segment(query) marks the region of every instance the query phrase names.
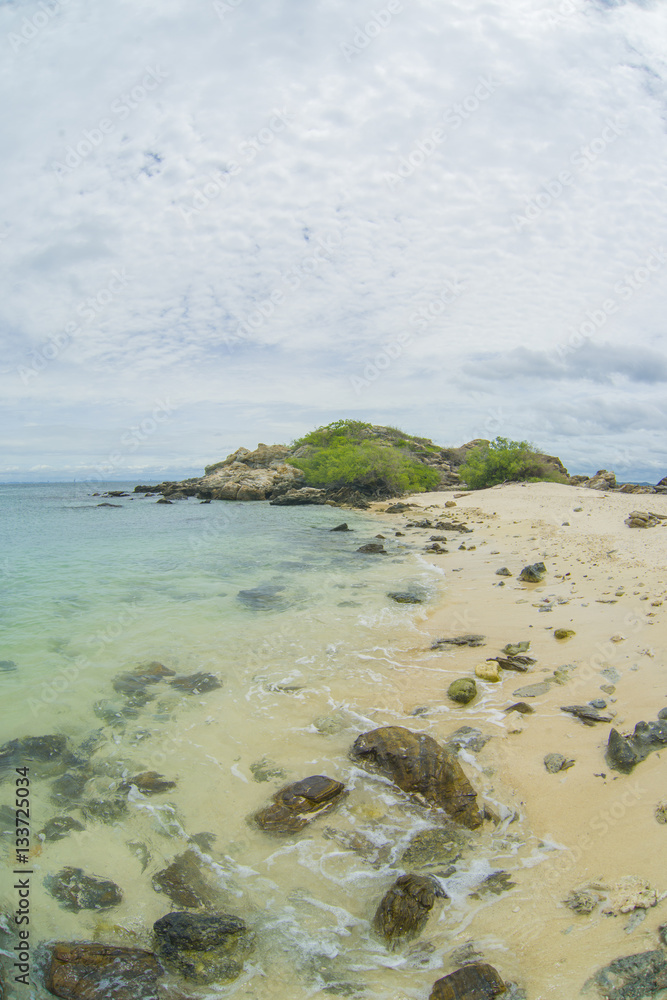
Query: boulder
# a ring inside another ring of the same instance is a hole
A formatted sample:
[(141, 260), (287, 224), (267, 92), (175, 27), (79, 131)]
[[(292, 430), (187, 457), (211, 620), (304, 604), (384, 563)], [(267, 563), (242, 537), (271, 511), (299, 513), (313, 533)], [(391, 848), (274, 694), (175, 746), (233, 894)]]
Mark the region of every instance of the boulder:
[(267, 832), (280, 835), (298, 832), (319, 816), (330, 813), (341, 800), (345, 793), (345, 786), (340, 782), (323, 775), (314, 775), (286, 786), (274, 794), (272, 804), (254, 814), (253, 819), (261, 829)]
[(584, 992), (591, 996), (593, 988), (600, 999), (627, 1000), (661, 1000), (667, 990), (667, 953), (661, 948), (616, 959), (598, 971), (584, 986)]
[(636, 764), (646, 759), (651, 752), (664, 748), (667, 744), (667, 719), (660, 719), (656, 722), (647, 723), (642, 721), (636, 724), (633, 734), (628, 736), (622, 736), (615, 728), (610, 731), (605, 757), (610, 768), (625, 773), (630, 773)]
[(436, 981), (430, 994), (429, 1000), (492, 1000), (506, 991), (506, 987), (496, 969), (490, 965), (485, 963), (474, 962), (459, 969), (447, 976)]
[(639, 528), (647, 528), (655, 526), (661, 522), (661, 518), (656, 515), (649, 512), (634, 511), (629, 514), (624, 523), (630, 527)]
[(77, 912), (82, 909), (104, 909), (119, 905), (122, 900), (122, 892), (114, 882), (92, 875), (86, 875), (81, 868), (66, 867), (55, 875), (49, 876), (44, 880), (47, 890), (60, 904), (65, 909)]
[(450, 699), (461, 704), (467, 704), (475, 698), (477, 691), (475, 680), (471, 678), (459, 678), (452, 682), (447, 689), (447, 694)]
[(66, 1000), (158, 1000), (158, 979), (164, 972), (154, 953), (140, 949), (114, 946), (105, 944), (75, 941), (71, 942), (58, 942), (48, 946), (50, 962), (45, 971), (45, 985), (49, 992)]
[[(271, 505), (321, 505), (325, 503), (327, 498), (325, 490), (308, 487), (288, 490), (270, 501)], [(245, 499), (239, 496), (238, 499)]]
[(373, 918), (373, 928), (393, 949), (403, 940), (414, 938), (425, 928), (436, 897), (446, 898), (446, 894), (437, 881), (428, 875), (406, 874), (398, 878), (382, 899)]
[(153, 926), (159, 956), (168, 968), (196, 983), (205, 985), (213, 982), (234, 980), (242, 972), (244, 959), (252, 945), (252, 937), (244, 920), (235, 915), (221, 912), (192, 913), (180, 911), (174, 911), (157, 920)]
[(387, 726), (362, 734), (356, 739), (351, 750), (352, 759), (368, 770), (375, 771), (393, 780), (399, 788), (426, 801), (430, 805), (442, 809), (451, 818), (471, 829), (481, 826), (482, 819), (475, 792), (467, 778), (455, 754), (443, 747), (426, 734), (413, 732), (403, 727)]
[(542, 581), (546, 572), (546, 568), (544, 562), (537, 562), (537, 563), (526, 565), (521, 571), (518, 578), (521, 581), (526, 582), (537, 583)]

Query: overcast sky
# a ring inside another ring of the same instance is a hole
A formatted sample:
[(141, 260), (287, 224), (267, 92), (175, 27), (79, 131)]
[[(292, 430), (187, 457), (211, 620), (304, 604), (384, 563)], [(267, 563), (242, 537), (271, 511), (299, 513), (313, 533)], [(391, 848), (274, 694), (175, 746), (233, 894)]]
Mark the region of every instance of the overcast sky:
[(611, 468), (620, 478), (657, 480), (667, 473), (665, 319), (667, 312), (666, 180), (667, 144), (667, 5), (661, 0), (125, 0), (0, 0), (2, 155), (0, 159), (0, 258), (5, 286), (0, 300), (2, 441), (0, 479), (170, 478), (196, 472), (240, 446), (284, 442), (342, 415), (393, 425), (449, 445), (500, 434), (530, 441), (561, 458), (572, 473)]

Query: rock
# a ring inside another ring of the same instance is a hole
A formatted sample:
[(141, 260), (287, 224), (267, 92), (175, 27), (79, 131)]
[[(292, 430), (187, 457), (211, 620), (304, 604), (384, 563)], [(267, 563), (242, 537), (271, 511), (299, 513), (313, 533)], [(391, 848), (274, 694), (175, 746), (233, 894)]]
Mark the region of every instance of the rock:
[(496, 575), (504, 577), (512, 577), (513, 575), (510, 570), (506, 567), (502, 567), (495, 571)]
[(524, 567), (519, 575), (519, 580), (526, 582), (536, 583), (542, 581), (546, 573), (546, 568), (544, 562), (539, 562), (537, 563), (528, 565)]
[(565, 770), (574, 765), (575, 761), (571, 759), (566, 759), (562, 754), (556, 753), (549, 753), (544, 758), (544, 763), (546, 770), (550, 773), (556, 773), (562, 770)]
[(553, 682), (552, 680), (546, 680), (544, 681), (524, 686), (514, 691), (513, 695), (520, 698), (530, 697), (528, 698), (538, 697), (547, 693), (548, 693)]
[(397, 502), (385, 508), (384, 513), (401, 513), (406, 511), (415, 505), (413, 504), (408, 504), (400, 502)]
[(359, 547), (356, 551), (365, 554), (386, 554), (383, 544), (379, 542), (369, 542)]
[(171, 686), (191, 694), (199, 694), (211, 691), (222, 687), (221, 681), (214, 675), (208, 672), (198, 672), (198, 673), (176, 677), (170, 682)]
[(349, 528), (347, 523), (344, 522), (330, 529), (331, 532), (345, 532), (353, 530)]
[(657, 715), (658, 720), (667, 720), (667, 708), (660, 709)]
[(280, 608), (285, 606), (285, 600), (282, 595), (286, 587), (279, 585), (265, 584), (252, 589), (238, 591), (237, 599), (246, 606), (258, 610)]
[(158, 794), (172, 789), (176, 787), (176, 782), (166, 779), (161, 775), (154, 771), (146, 771), (138, 774), (128, 779), (120, 787), (124, 790), (128, 790), (133, 785), (137, 787), (139, 791), (146, 795)]
[(435, 649), (443, 648), (450, 645), (459, 646), (479, 647), (485, 645), (485, 636), (476, 634), (466, 634), (451, 638), (444, 638), (434, 641), (430, 648)]
[(62, 839), (68, 835), (71, 831), (81, 831), (86, 828), (79, 821), (72, 817), (68, 816), (56, 816), (47, 822), (41, 833), (46, 841), (57, 841)]
[(85, 801), (81, 808), (85, 818), (98, 820), (102, 822), (112, 824), (122, 819), (126, 815), (128, 808), (126, 799), (122, 797), (119, 796), (115, 797), (103, 797), (90, 799)]
[(339, 803), (345, 792), (345, 786), (340, 782), (323, 775), (314, 775), (286, 786), (273, 795), (273, 804), (257, 812), (253, 818), (262, 830), (276, 834), (287, 834), (297, 832), (305, 827), (317, 817), (328, 813)]
[(610, 733), (605, 757), (610, 767), (623, 773), (630, 773), (636, 764), (644, 760), (650, 753), (663, 747), (667, 744), (667, 720), (662, 719), (657, 722), (638, 722), (631, 736), (623, 736), (613, 728)]
[(432, 828), (420, 831), (412, 837), (406, 849), (401, 856), (401, 866), (408, 869), (421, 868), (445, 868), (459, 858), (462, 852), (470, 843), (470, 835), (466, 833), (456, 823), (450, 822), (443, 828)]
[(132, 705), (142, 706), (154, 696), (146, 691), (149, 686), (160, 682), (163, 678), (175, 675), (175, 671), (156, 661), (151, 661), (136, 668), (132, 671), (124, 673), (115, 678), (112, 685), (115, 690), (125, 696)]
[(45, 987), (53, 994), (66, 1000), (158, 1000), (158, 979), (163, 973), (163, 969), (153, 953), (139, 949), (78, 941), (74, 942), (58, 942), (47, 947), (50, 953), (50, 963), (45, 971)]
[(589, 705), (596, 709), (601, 710), (607, 707), (607, 700), (600, 698), (590, 700)]
[(0, 671), (5, 672), (12, 672), (18, 669), (15, 661), (11, 660), (0, 660)]
[(386, 595), (398, 603), (411, 604), (422, 604), (425, 600), (425, 594), (415, 591), (400, 591), (398, 592), (390, 592)]
[(456, 507), (457, 505), (455, 501), (453, 500), (449, 500), (447, 501), (446, 501), (444, 507), (449, 508)]
[(663, 801), (656, 805), (654, 814), (657, 822), (661, 824), (667, 824), (667, 802)]
[(599, 997), (604, 1000), (661, 1000), (667, 987), (667, 954), (661, 948), (617, 959), (597, 972), (584, 986), (583, 992), (588, 992), (595, 987)]
[(512, 711), (516, 711), (522, 714), (533, 714), (535, 710), (533, 707), (525, 702), (517, 702), (505, 709), (505, 712), (508, 713)]
[(201, 863), (197, 854), (192, 850), (188, 850), (174, 858), (173, 862), (166, 868), (155, 874), (152, 879), (152, 885), (156, 892), (163, 892), (178, 906), (196, 908), (210, 904), (214, 897), (213, 891), (204, 878), (201, 871)]
[(156, 501), (156, 504), (169, 505), (170, 505), (174, 502), (170, 500), (163, 497)]
[(50, 763), (61, 759), (68, 746), (67, 739), (64, 735), (56, 734), (33, 737), (25, 737), (21, 739), (14, 739), (0, 747), (0, 772), (34, 761), (44, 763)]
[(86, 875), (81, 868), (66, 867), (55, 875), (47, 876), (44, 882), (48, 891), (60, 904), (65, 909), (77, 912), (82, 909), (104, 909), (119, 905), (122, 901), (122, 893), (118, 886), (112, 881), (95, 876)]
[(506, 991), (506, 987), (495, 968), (485, 963), (474, 962), (459, 969), (435, 982), (428, 1000), (490, 1000)]
[(475, 669), (475, 673), (478, 678), (491, 682), (498, 682), (501, 680), (498, 663), (485, 662), (476, 665)]
[(591, 914), (602, 899), (601, 895), (593, 889), (583, 888), (585, 889), (573, 890), (564, 901), (564, 904), (577, 913), (583, 915)]
[(67, 772), (52, 782), (50, 787), (51, 797), (55, 802), (69, 803), (81, 797), (88, 781), (88, 775), (84, 773), (75, 773)]
[(460, 748), (464, 747), (474, 752), (479, 752), (493, 737), (489, 735), (483, 735), (481, 730), (470, 726), (462, 726), (449, 735), (446, 743), (447, 747), (458, 751)]
[[(110, 502), (103, 502), (96, 505), (99, 509), (101, 507), (106, 508), (121, 508), (123, 505), (108, 503)], [(165, 502), (163, 501), (157, 501), (160, 502)]]
[(447, 689), (447, 694), (450, 699), (461, 704), (467, 704), (474, 699), (477, 693), (476, 684), (472, 678), (461, 678), (452, 682)]
[(646, 909), (656, 906), (658, 900), (657, 893), (646, 880), (636, 876), (630, 875), (622, 878), (610, 888), (608, 897), (601, 912), (611, 915), (619, 915), (629, 913), (636, 909)]
[(598, 710), (586, 705), (572, 705), (570, 706), (560, 706), (561, 710), (565, 712), (573, 715), (579, 718), (583, 721), (596, 722), (603, 722), (607, 723), (612, 721), (612, 715), (602, 715)]
[(399, 877), (382, 899), (376, 911), (373, 921), (374, 930), (394, 949), (403, 940), (414, 938), (423, 930), (427, 923), (430, 912), (437, 896), (446, 898), (446, 894), (435, 880), (429, 876), (407, 874)]
[(454, 753), (444, 748), (426, 734), (413, 732), (402, 727), (387, 726), (362, 734), (355, 741), (350, 754), (353, 760), (369, 770), (378, 772), (391, 779), (404, 791), (417, 796), (431, 805), (443, 809), (448, 816), (465, 826), (472, 829), (481, 825), (482, 819), (475, 792)]
[(554, 638), (560, 640), (564, 640), (569, 638), (575, 635), (576, 633), (575, 631), (570, 629), (559, 628), (554, 630)]
[[(270, 505), (323, 505), (326, 501), (327, 495), (325, 490), (308, 487), (302, 487), (297, 489), (288, 490), (270, 501)], [(237, 500), (252, 499), (264, 499), (264, 496), (252, 496), (246, 495), (246, 492), (242, 488), (237, 495)]]
[(512, 881), (509, 872), (498, 870), (493, 872), (489, 875), (479, 884), (474, 892), (470, 893), (470, 898), (478, 899), (490, 894), (497, 895), (516, 887), (517, 883)]
[(221, 912), (193, 913), (175, 911), (164, 916), (155, 922), (153, 926), (159, 956), (163, 959), (167, 967), (196, 983), (207, 984), (222, 980), (236, 979), (243, 969), (243, 959), (252, 946), (252, 937), (244, 920), (235, 915)]
[(497, 657), (488, 658), (495, 661), (501, 669), (517, 672), (527, 672), (530, 664), (537, 662), (532, 658), (523, 656), (509, 657)]
[(629, 514), (624, 523), (632, 528), (648, 528), (659, 524), (661, 520), (658, 516), (648, 512), (634, 511)]
[[(530, 641), (521, 641), (516, 643), (510, 643), (506, 644), (502, 651), (507, 656), (511, 658), (516, 658), (521, 654), (526, 653), (530, 647)], [(534, 659), (529, 662), (535, 663)]]

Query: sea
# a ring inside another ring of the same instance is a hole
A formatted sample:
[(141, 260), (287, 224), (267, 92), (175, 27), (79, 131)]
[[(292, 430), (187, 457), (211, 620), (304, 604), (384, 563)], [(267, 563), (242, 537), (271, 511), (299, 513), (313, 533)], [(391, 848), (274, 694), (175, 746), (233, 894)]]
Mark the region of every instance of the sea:
[[(414, 835), (437, 825), (430, 810), (402, 793), (386, 779), (360, 770), (348, 755), (357, 735), (382, 725), (401, 725), (438, 736), (467, 722), (464, 714), (444, 697), (452, 663), (430, 649), (429, 615), (450, 598), (446, 573), (423, 558), (423, 541), (405, 528), (405, 517), (321, 506), (274, 507), (264, 502), (200, 502), (195, 497), (160, 505), (155, 495), (133, 494), (134, 482), (108, 485), (127, 496), (106, 497), (88, 484), (0, 485), (2, 743), (43, 735), (64, 735), (71, 755), (51, 762), (27, 761), (30, 779), (29, 851), (31, 986), (15, 985), (16, 996), (43, 998), (40, 943), (81, 940), (153, 949), (152, 923), (180, 906), (165, 892), (163, 872), (174, 864), (195, 877), (206, 908), (236, 915), (246, 922), (253, 941), (237, 979), (193, 985), (173, 996), (279, 998), (322, 996), (424, 997), (434, 980), (455, 966), (452, 951), (479, 905), (469, 893), (526, 845), (506, 828), (514, 817), (505, 817), (465, 864), (437, 874), (447, 890), (448, 907), (437, 904), (426, 935), (394, 951), (374, 935), (371, 923), (378, 901), (407, 866), (401, 860)], [(251, 819), (284, 784), (312, 775), (325, 775), (345, 783), (346, 796), (336, 810), (297, 833), (280, 837), (261, 831)], [(71, 866), (117, 884), (123, 900), (106, 909), (66, 909), (52, 893), (54, 876)], [(2, 846), (8, 871), (16, 865), (14, 775), (5, 769), (0, 787)], [(136, 702), (123, 690), (122, 675), (157, 662), (169, 671)], [(17, 895), (10, 880), (1, 891), (0, 906), (9, 917), (0, 945), (6, 957), (12, 953)], [(150, 770), (174, 784), (158, 794), (144, 794), (128, 779)], [(55, 840), (52, 819), (73, 817), (77, 826)], [(386, 552), (368, 555), (357, 550), (380, 536)], [(399, 590), (417, 595), (420, 603), (401, 604), (388, 595)], [(204, 674), (192, 692), (172, 680)], [(350, 530), (333, 531), (343, 521)]]

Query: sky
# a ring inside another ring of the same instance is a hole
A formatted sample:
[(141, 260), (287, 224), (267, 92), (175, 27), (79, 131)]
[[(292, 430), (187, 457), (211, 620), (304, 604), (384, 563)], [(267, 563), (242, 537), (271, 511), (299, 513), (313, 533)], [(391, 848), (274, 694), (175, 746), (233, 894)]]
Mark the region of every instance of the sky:
[(194, 475), (240, 446), (285, 442), (341, 416), (393, 425), (446, 446), (499, 435), (528, 441), (561, 459), (572, 474), (613, 468), (619, 480), (657, 481), (666, 475), (667, 159), (667, 4), (662, 0), (143, 0), (0, 0), (0, 189), (1, 481), (152, 480)]

